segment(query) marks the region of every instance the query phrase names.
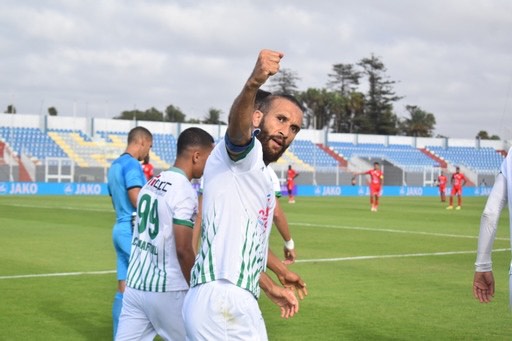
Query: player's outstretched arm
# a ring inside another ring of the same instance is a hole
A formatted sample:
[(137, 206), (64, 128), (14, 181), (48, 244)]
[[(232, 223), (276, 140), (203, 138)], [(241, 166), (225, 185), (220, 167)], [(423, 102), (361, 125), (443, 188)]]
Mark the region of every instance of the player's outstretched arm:
[(285, 288), (281, 287), (274, 282), (265, 272), (261, 273), (259, 284), (262, 289), (270, 300), (280, 307), (281, 313), (281, 318), (287, 318), (292, 317), (298, 312), (299, 308), (299, 303), (292, 290)]
[(306, 284), (299, 275), (294, 272), (289, 270), (283, 263), (279, 261), (278, 257), (269, 249), (268, 254), (267, 267), (275, 273), (281, 283), (287, 288), (297, 292), (297, 294), (301, 300), (308, 294)]
[[(279, 71), (279, 64), (283, 54), (279, 52), (268, 50), (262, 50), (259, 54), (257, 61), (249, 78), (246, 82), (241, 92), (235, 100), (230, 110), (227, 133), (230, 140), (234, 145), (243, 146), (250, 142), (252, 136), (254, 105), (257, 91), (267, 80), (271, 76), (275, 74)], [(254, 126), (259, 126), (259, 123)]]
[(495, 291), (495, 283), (492, 271), (487, 272), (475, 272), (473, 284), (473, 296), (477, 299), (482, 303), (487, 303), (491, 301), (494, 295)]

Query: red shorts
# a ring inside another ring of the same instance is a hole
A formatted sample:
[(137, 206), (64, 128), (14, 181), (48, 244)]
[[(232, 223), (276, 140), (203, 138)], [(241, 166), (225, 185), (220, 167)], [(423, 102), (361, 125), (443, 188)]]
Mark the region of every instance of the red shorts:
[(439, 189), (440, 193), (445, 193), (446, 187), (444, 184), (443, 186), (439, 186)]
[(453, 186), (451, 190), (451, 194), (452, 196), (455, 195), (462, 195), (462, 187), (458, 186), (457, 187)]
[(381, 185), (370, 185), (370, 195), (375, 196), (373, 195), (377, 195), (380, 196), (381, 190)]

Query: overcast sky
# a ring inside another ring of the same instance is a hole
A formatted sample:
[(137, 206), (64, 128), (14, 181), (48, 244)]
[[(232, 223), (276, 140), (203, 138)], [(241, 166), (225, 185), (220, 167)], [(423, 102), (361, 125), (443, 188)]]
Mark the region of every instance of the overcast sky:
[(114, 117), (124, 110), (156, 108), (162, 111), (170, 104), (177, 106), (190, 118), (204, 118), (211, 106), (221, 110), (225, 121), (232, 101), (249, 75), (260, 49), (268, 48), (284, 52), (282, 67), (293, 70), (301, 78), (298, 83), (300, 90), (325, 87), (334, 63), (356, 63), (374, 53), (386, 66), (388, 79), (396, 81), (395, 92), (404, 98), (395, 104), (395, 111), (399, 117), (407, 116), (405, 105), (416, 105), (435, 115), (437, 121), (435, 133), (455, 138), (473, 138), (481, 129), (507, 140), (512, 137), (512, 1), (508, 0), (392, 0), (326, 1), (320, 0), (238, 1), (90, 0), (0, 0), (0, 111), (4, 112), (9, 104), (14, 104), (19, 114), (46, 114), (48, 107), (55, 106), (61, 116)]

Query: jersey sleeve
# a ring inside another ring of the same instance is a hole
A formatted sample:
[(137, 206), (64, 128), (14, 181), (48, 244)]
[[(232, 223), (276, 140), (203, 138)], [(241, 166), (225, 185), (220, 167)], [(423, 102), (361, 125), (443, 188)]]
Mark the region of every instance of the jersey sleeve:
[(145, 177), (143, 173), (141, 165), (134, 158), (126, 167), (125, 172), (125, 185), (127, 189), (135, 188), (138, 187), (142, 188), (145, 183)]
[(488, 198), (483, 212), (481, 217), (479, 238), (478, 239), (478, 243), (477, 256), (475, 264), (477, 272), (484, 272), (492, 270), (491, 254), (497, 230), (498, 223), (501, 212), (507, 202), (507, 186), (506, 179), (501, 172), (496, 178), (495, 183)]
[[(173, 224), (181, 225), (193, 228), (194, 224), (197, 214), (197, 196), (192, 189), (184, 191), (179, 191), (183, 194), (179, 199), (175, 201), (173, 211)], [(178, 196), (175, 196), (175, 200)]]

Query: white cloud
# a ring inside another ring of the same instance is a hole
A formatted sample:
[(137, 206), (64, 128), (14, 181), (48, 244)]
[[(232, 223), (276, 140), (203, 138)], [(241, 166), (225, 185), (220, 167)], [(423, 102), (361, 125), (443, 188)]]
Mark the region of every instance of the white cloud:
[(512, 25), (512, 2), (505, 0), (480, 0), (469, 3), (461, 0), (404, 1), (312, 1), (302, 0), (264, 1), (149, 1), (117, 0), (97, 2), (52, 0), (32, 1), (5, 0), (0, 3), (0, 47), (4, 53), (0, 69), (0, 110), (15, 101), (18, 112), (37, 113), (55, 105), (64, 116), (76, 102), (79, 113), (91, 116), (118, 115), (120, 111), (154, 106), (161, 110), (170, 104), (178, 106), (190, 117), (203, 117), (211, 106), (226, 112), (249, 73), (260, 48), (273, 48), (284, 52), (283, 66), (299, 73), (301, 89), (326, 86), (333, 63), (355, 63), (373, 53), (381, 59), (387, 68), (389, 78), (398, 82), (395, 87), (396, 93), (405, 97), (394, 108), (402, 116), (405, 104), (415, 104), (437, 116), (437, 133), (449, 136), (472, 138), (480, 129), (512, 139), (510, 107), (512, 68), (509, 32)]

